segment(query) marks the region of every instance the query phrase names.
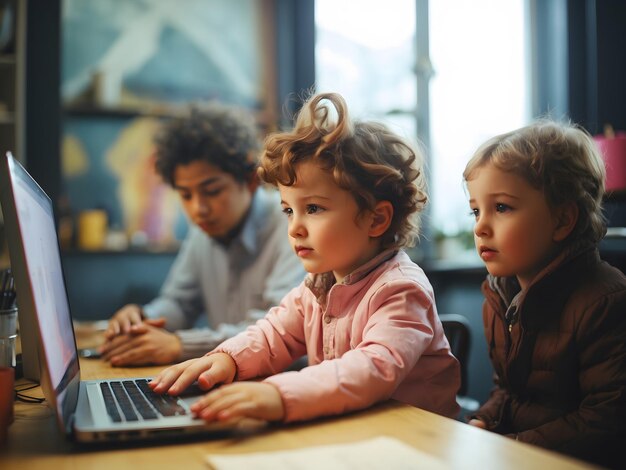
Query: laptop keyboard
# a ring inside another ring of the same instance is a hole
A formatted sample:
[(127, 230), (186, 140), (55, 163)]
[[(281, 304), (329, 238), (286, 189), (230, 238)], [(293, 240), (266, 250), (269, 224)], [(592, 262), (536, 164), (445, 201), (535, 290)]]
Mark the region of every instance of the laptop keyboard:
[(104, 398), (106, 409), (113, 422), (148, 420), (156, 419), (162, 416), (170, 416), (183, 415), (187, 413), (186, 409), (179, 404), (179, 399), (166, 394), (157, 394), (150, 389), (147, 379), (137, 379), (132, 380), (101, 382), (100, 387)]

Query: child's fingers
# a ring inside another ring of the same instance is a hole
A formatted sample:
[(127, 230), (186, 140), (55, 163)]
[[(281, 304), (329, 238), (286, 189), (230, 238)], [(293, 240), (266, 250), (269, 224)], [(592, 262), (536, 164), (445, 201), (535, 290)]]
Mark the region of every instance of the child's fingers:
[(224, 353), (218, 353), (207, 356), (203, 359), (211, 367), (207, 367), (199, 373), (197, 378), (199, 386), (204, 390), (209, 390), (218, 384), (225, 383), (231, 383), (236, 372), (236, 365), (231, 357)]
[(172, 395), (176, 395), (181, 393), (202, 376), (203, 380), (199, 382), (202, 389), (207, 390), (223, 380), (219, 373), (219, 367), (216, 368), (215, 359), (210, 356), (205, 356), (200, 358), (187, 361), (183, 363), (184, 367), (179, 373), (169, 388), (168, 393)]
[(150, 385), (155, 392), (160, 393), (168, 392), (171, 396), (179, 394), (191, 385), (196, 379), (203, 390), (208, 390), (219, 383), (232, 380), (231, 376), (225, 368), (218, 355), (211, 355), (186, 361), (170, 367), (164, 370), (151, 381)]
[(284, 409), (279, 392), (271, 384), (255, 383), (236, 383), (231, 385), (227, 385), (206, 395), (192, 405), (191, 410), (199, 417), (208, 421), (230, 421), (234, 419), (249, 418), (266, 421), (274, 421), (282, 419), (284, 415)]
[(225, 382), (227, 379), (228, 375), (224, 369), (218, 364), (213, 363), (209, 369), (205, 370), (198, 375), (198, 382), (200, 386), (203, 390), (209, 390), (216, 386), (217, 384)]
[[(249, 403), (245, 395), (236, 390), (232, 392), (227, 391), (220, 393), (213, 392), (209, 394), (204, 401), (200, 404), (200, 408), (196, 413), (199, 418), (209, 421), (219, 420), (221, 421), (229, 419), (232, 416), (246, 416), (242, 415), (233, 414), (232, 410), (236, 409), (242, 405), (242, 403)], [(212, 397), (208, 397), (208, 396), (213, 395)]]
[(233, 390), (234, 385), (228, 385), (212, 391), (199, 398), (199, 399), (190, 406), (191, 411), (195, 413), (200, 413), (200, 411), (210, 409), (218, 409), (220, 401), (228, 398), (232, 399), (233, 395), (236, 395), (236, 387), (234, 391)]
[(255, 418), (264, 419), (263, 413), (255, 403), (247, 400), (238, 401), (224, 408), (217, 412), (216, 417), (217, 421), (226, 421), (243, 418)]
[(158, 393), (163, 393), (169, 390), (171, 387), (185, 371), (193, 360), (190, 360), (167, 368), (162, 371), (149, 383), (153, 390)]

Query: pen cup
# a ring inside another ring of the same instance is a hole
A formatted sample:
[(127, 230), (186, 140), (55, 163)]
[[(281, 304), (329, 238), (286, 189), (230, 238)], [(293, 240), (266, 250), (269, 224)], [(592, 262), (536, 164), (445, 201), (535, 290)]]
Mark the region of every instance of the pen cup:
[(4, 444), (7, 434), (9, 425), (13, 422), (14, 416), (13, 412), (14, 404), (14, 388), (16, 357), (17, 317), (18, 311), (16, 307), (5, 309), (0, 309), (0, 445)]
[(0, 367), (10, 367), (14, 368), (16, 365), (16, 348), (17, 326), (17, 313), (18, 311), (16, 307), (12, 307), (12, 308), (0, 310)]

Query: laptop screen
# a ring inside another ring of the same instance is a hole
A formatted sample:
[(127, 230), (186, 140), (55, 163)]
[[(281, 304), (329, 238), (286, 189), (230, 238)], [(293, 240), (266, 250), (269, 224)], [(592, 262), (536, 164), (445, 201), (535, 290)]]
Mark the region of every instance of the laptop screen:
[[(69, 383), (78, 374), (78, 358), (61, 263), (52, 205), (50, 199), (20, 164), (9, 155), (2, 157), (3, 161), (0, 167), (2, 174), (1, 182), (5, 185), (8, 176), (9, 188), (4, 188), (2, 200), (5, 223), (8, 229), (8, 242), (13, 270), (16, 275), (17, 303), (20, 310), (23, 303), (28, 305), (34, 312), (33, 326), (38, 324), (45, 365), (48, 375), (42, 374), (42, 378), (49, 380), (49, 384), (42, 383), (45, 388), (50, 388), (46, 398), (61, 410), (72, 408), (72, 403), (64, 403), (67, 396), (66, 389)], [(20, 316), (20, 328), (22, 323)]]

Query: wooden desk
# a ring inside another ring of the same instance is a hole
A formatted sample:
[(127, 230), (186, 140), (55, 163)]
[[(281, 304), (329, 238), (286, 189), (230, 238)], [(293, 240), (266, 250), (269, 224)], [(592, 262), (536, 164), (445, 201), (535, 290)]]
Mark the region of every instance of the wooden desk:
[[(136, 444), (103, 448), (82, 447), (67, 441), (58, 431), (51, 411), (44, 405), (16, 403), (15, 421), (9, 429), (9, 436), (6, 448), (0, 450), (0, 468), (5, 469), (109, 469), (143, 468), (176, 470), (206, 469), (205, 456), (211, 453), (224, 454), (293, 449), (311, 446), (353, 442), (383, 435), (395, 438), (438, 458), (451, 468), (509, 469), (548, 468), (552, 470), (592, 468), (584, 463), (508, 439), (426, 411), (390, 401), (367, 410), (341, 417), (324, 419), (302, 424), (273, 426), (257, 434), (245, 437), (197, 440), (143, 445)], [(82, 376), (86, 379), (154, 375), (161, 367), (131, 368), (111, 368), (100, 360), (84, 359), (81, 363)]]

